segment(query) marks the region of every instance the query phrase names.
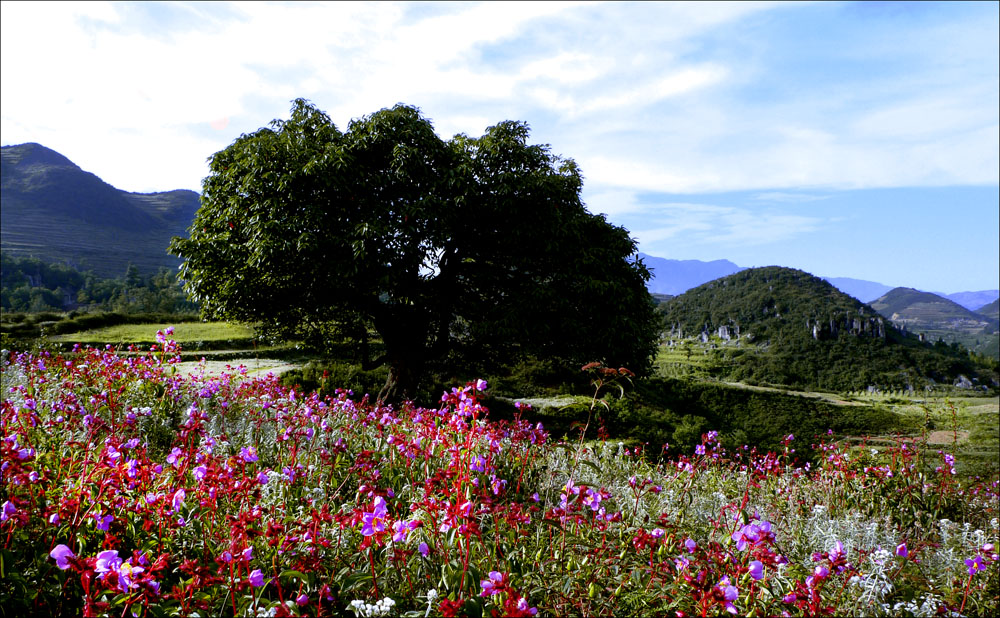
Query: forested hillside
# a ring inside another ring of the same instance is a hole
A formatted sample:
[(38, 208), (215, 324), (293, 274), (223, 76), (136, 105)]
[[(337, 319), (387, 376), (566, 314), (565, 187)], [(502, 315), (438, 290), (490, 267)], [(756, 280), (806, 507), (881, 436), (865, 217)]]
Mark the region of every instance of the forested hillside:
[(792, 387), (839, 391), (875, 388), (919, 389), (938, 384), (996, 387), (997, 379), (995, 364), (971, 357), (967, 350), (956, 344), (920, 342), (917, 336), (903, 333), (870, 307), (842, 293), (828, 283), (803, 271), (779, 267), (749, 269), (701, 286), (660, 305), (666, 334), (672, 340), (694, 336), (717, 341), (723, 361), (718, 368), (720, 377), (755, 384), (778, 384)]

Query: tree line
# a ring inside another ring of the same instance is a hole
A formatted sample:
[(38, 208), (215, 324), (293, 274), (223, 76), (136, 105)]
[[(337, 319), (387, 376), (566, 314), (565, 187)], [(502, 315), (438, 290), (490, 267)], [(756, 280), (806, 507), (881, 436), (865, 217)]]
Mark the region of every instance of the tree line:
[(180, 285), (176, 273), (164, 268), (154, 273), (143, 273), (135, 266), (130, 264), (120, 278), (101, 277), (90, 271), (82, 271), (65, 264), (47, 262), (35, 257), (19, 257), (3, 251), (0, 255), (0, 306), (4, 311), (32, 313), (56, 311), (110, 311), (127, 314), (142, 313), (190, 313), (199, 311), (197, 304), (188, 299)]

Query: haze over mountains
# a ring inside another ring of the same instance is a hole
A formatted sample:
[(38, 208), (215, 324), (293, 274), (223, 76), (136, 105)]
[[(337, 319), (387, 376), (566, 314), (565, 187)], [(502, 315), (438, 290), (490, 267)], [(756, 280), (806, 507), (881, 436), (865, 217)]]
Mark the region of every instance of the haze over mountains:
[[(63, 263), (107, 277), (121, 277), (130, 263), (148, 274), (164, 267), (175, 268), (181, 261), (165, 251), (171, 236), (185, 236), (199, 206), (199, 196), (195, 191), (181, 190), (147, 194), (131, 193), (115, 188), (91, 173), (84, 171), (63, 155), (36, 143), (2, 147), (2, 179), (0, 247), (11, 254)], [(650, 292), (675, 296), (713, 280), (746, 270), (727, 260), (704, 261), (670, 259), (640, 254), (654, 275), (648, 285)], [(827, 277), (827, 281), (843, 292), (864, 302), (874, 301), (894, 289), (886, 284), (843, 277)], [(940, 295), (974, 312), (1000, 297), (1000, 289)]]

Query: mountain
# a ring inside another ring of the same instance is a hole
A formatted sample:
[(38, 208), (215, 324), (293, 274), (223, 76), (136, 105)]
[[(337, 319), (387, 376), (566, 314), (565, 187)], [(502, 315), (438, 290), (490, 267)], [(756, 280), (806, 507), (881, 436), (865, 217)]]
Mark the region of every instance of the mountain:
[(965, 376), (975, 383), (991, 385), (998, 381), (995, 371), (971, 358), (963, 347), (919, 341), (916, 335), (904, 333), (871, 307), (836, 289), (831, 283), (802, 271), (781, 267), (750, 268), (697, 287), (660, 305), (665, 331), (673, 338), (697, 336), (716, 345), (714, 368), (720, 378), (755, 384), (777, 384), (791, 387), (836, 391), (862, 390), (870, 386), (895, 389), (921, 388), (939, 383), (967, 382), (960, 376)]
[(1000, 320), (1000, 298), (979, 309), (975, 312), (983, 316), (995, 319)]
[(880, 297), (893, 288), (890, 286), (875, 282), (850, 278), (840, 277), (824, 277), (825, 280), (833, 285), (841, 291), (863, 302), (869, 302)]
[(951, 300), (932, 293), (902, 287), (894, 289), (871, 303), (871, 307), (890, 320), (896, 326), (912, 333), (918, 333), (933, 341), (940, 339), (947, 343), (957, 342), (976, 352), (996, 357), (1000, 353), (993, 344), (1000, 322), (996, 319), (973, 312)]
[(678, 260), (662, 258), (640, 253), (639, 255), (652, 273), (652, 277), (647, 286), (650, 292), (656, 294), (677, 295), (706, 282), (738, 272), (744, 269), (727, 260), (718, 260), (707, 262), (696, 260)]
[(2, 180), (0, 198), (0, 247), (11, 255), (38, 258), (48, 262), (65, 263), (82, 270), (92, 270), (100, 276), (122, 277), (130, 263), (147, 273), (163, 268), (176, 268), (181, 261), (165, 251), (172, 236), (186, 234), (200, 202), (199, 195), (192, 191), (182, 190), (145, 194), (122, 191), (81, 169), (66, 157), (38, 143), (2, 147), (0, 160)]
[(944, 295), (943, 296), (964, 307), (973, 311), (976, 311), (1000, 298), (1000, 290), (985, 290), (979, 291), (962, 292)]

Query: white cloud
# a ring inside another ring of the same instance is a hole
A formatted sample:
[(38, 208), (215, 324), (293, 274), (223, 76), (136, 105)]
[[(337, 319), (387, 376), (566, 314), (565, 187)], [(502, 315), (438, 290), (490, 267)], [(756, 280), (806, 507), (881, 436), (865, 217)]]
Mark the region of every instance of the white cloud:
[[(305, 95), (343, 127), (351, 119), (400, 102), (418, 105), (446, 138), (460, 131), (475, 135), (505, 118), (529, 121), (537, 138), (580, 163), (588, 182), (605, 192), (758, 190), (998, 183), (997, 82), (991, 39), (983, 45), (961, 42), (961, 68), (911, 64), (869, 81), (837, 74), (830, 64), (828, 85), (811, 84), (812, 66), (786, 76), (768, 53), (787, 61), (814, 62), (778, 53), (795, 47), (794, 21), (781, 41), (758, 35), (784, 15), (798, 16), (834, 9), (783, 3), (488, 3), (425, 5), (384, 3), (222, 4), (37, 3), (5, 2), (2, 6), (2, 136), (5, 144), (35, 140), (58, 150), (115, 185), (130, 189), (195, 188), (206, 171), (204, 159), (239, 135), (287, 114), (290, 99)], [(859, 42), (869, 55), (896, 54), (901, 43), (919, 48), (920, 31), (885, 48)], [(943, 27), (933, 41), (946, 41), (963, 32), (960, 24)], [(822, 52), (821, 61), (840, 60), (835, 49)], [(983, 53), (985, 69), (968, 61)], [(617, 212), (628, 207), (607, 203), (600, 207)], [(776, 83), (784, 87), (781, 98), (769, 92)], [(984, 27), (975, 36), (997, 38)]]
[(772, 212), (759, 212), (751, 209), (695, 203), (672, 202), (652, 205), (646, 211), (644, 218), (647, 224), (632, 231), (641, 245), (653, 251), (666, 240), (674, 251), (686, 247), (710, 245), (738, 248), (771, 244), (794, 238), (820, 229), (824, 222), (823, 218)]

